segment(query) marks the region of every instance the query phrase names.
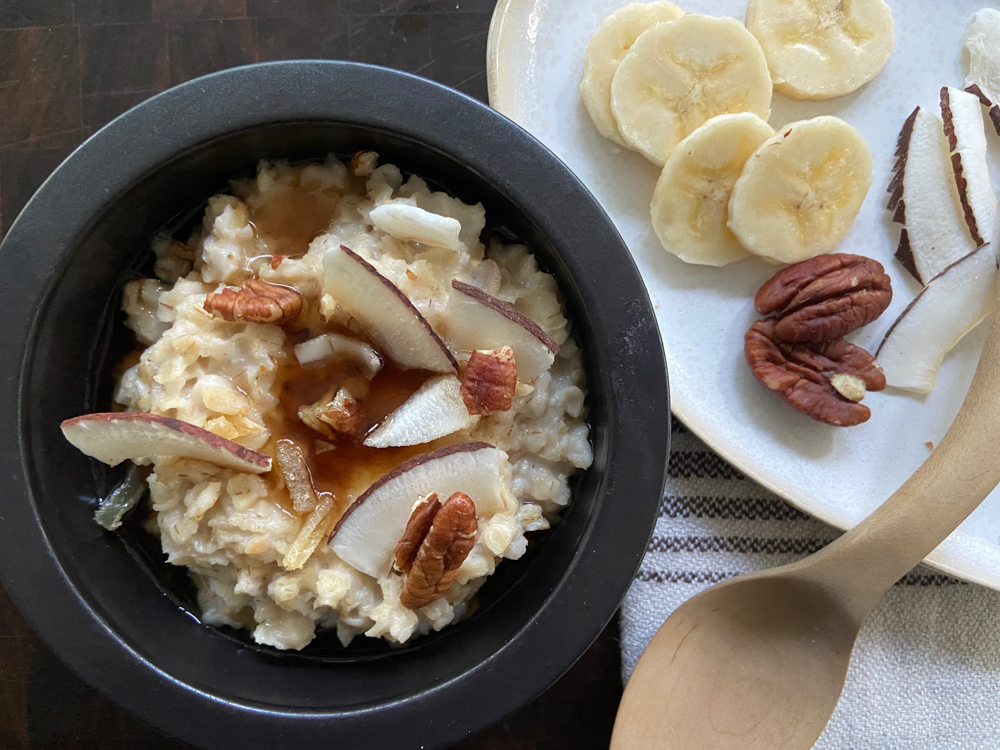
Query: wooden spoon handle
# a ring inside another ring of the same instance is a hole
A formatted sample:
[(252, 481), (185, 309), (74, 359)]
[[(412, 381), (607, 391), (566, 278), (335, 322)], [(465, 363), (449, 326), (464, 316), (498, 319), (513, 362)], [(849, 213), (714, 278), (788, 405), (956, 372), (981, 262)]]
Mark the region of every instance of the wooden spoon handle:
[(965, 400), (951, 427), (923, 465), (880, 507), (861, 523), (812, 558), (812, 565), (802, 571), (805, 576), (837, 591), (838, 595), (853, 602), (858, 616), (863, 619), (885, 591), (937, 547), (992, 491), (1000, 481), (1000, 315), (993, 314), (989, 322), (989, 331), (977, 369)]

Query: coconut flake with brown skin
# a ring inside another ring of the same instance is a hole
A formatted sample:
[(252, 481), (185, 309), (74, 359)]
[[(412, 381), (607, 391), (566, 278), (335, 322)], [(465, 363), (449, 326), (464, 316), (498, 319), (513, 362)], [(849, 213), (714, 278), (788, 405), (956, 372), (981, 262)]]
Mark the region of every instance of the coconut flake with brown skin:
[(328, 249), (324, 257), (324, 276), (325, 292), (330, 295), (359, 322), (369, 336), (391, 360), (404, 369), (423, 369), (439, 372), (458, 372), (457, 362), (427, 321), (404, 294), (388, 279), (381, 274), (369, 263), (345, 246)]
[(502, 451), (487, 443), (471, 442), (450, 446), (410, 459), (376, 482), (350, 506), (335, 528), (330, 546), (341, 559), (361, 572), (376, 578), (383, 578), (391, 571), (395, 546), (402, 536), (415, 503), (433, 493), (440, 497), (450, 497), (458, 491), (468, 495), (474, 502), (479, 516), (491, 516), (503, 508), (501, 466), (504, 455)]
[(168, 456), (191, 458), (242, 471), (259, 474), (270, 471), (272, 462), (269, 456), (247, 448), (187, 422), (153, 414), (134, 412), (117, 412), (85, 415), (64, 421), (60, 427), (66, 439), (85, 454), (113, 467), (124, 461)]
[(997, 264), (992, 248), (984, 246), (948, 268), (926, 286), (890, 327), (876, 353), (876, 359), (883, 368), (888, 386), (927, 394), (933, 387), (937, 371), (946, 355), (965, 335), (979, 324), (993, 309), (997, 282)]
[(926, 283), (954, 263), (972, 253), (979, 245), (971, 238), (960, 201), (942, 118), (919, 106), (906, 121), (899, 137), (893, 176), (888, 189), (891, 195), (887, 208), (894, 212), (893, 220), (904, 225), (896, 255), (901, 264), (922, 283)]
[(940, 101), (945, 134), (948, 139), (952, 169), (964, 218), (970, 235), (977, 246), (996, 243), (998, 223), (997, 199), (994, 192), (987, 157), (987, 144), (981, 106), (975, 95), (950, 87), (942, 87), (940, 94)]
[(490, 295), (478, 288), (455, 280), (443, 316), (449, 341), (458, 351), (493, 350), (510, 345), (515, 355), (517, 379), (527, 383), (551, 367), (560, 347), (537, 324), (511, 305)]
[(364, 445), (377, 448), (399, 447), (423, 444), (465, 429), (469, 429), (477, 424), (480, 418), (469, 413), (461, 395), (461, 384), (457, 377), (450, 375), (440, 375), (427, 381), (365, 438)]

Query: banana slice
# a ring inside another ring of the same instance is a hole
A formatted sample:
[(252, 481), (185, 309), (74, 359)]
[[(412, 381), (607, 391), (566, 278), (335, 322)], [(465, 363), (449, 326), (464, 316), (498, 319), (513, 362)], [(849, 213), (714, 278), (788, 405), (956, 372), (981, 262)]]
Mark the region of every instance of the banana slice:
[(855, 90), (876, 76), (887, 63), (894, 45), (894, 28), (890, 8), (881, 0), (750, 0), (746, 18), (747, 27), (760, 43), (767, 59), (775, 90), (794, 99), (821, 100), (842, 96)]
[(772, 86), (763, 52), (754, 37), (736, 20), (688, 13), (675, 21), (655, 24), (640, 36), (616, 71), (611, 88), (611, 107), (621, 135), (634, 148), (656, 164), (663, 165), (676, 145), (711, 117), (726, 113), (751, 112), (766, 120), (770, 114)]
[(601, 135), (625, 147), (630, 148), (619, 132), (611, 110), (611, 84), (618, 67), (640, 35), (655, 23), (673, 21), (684, 14), (676, 5), (665, 0), (658, 0), (650, 3), (632, 3), (607, 17), (588, 45), (583, 78), (580, 87), (581, 98), (590, 116)]
[(734, 186), (729, 205), (729, 227), (748, 251), (780, 263), (794, 263), (832, 251), (847, 233), (859, 211), (872, 182), (872, 157), (865, 141), (856, 129), (839, 118), (824, 116), (787, 125), (765, 143), (752, 155)]
[(680, 142), (666, 162), (652, 198), (651, 213), (653, 227), (664, 248), (687, 263), (721, 266), (743, 259), (748, 255), (727, 225), (730, 194), (748, 159), (774, 132), (767, 123), (752, 113), (719, 115), (709, 120)]

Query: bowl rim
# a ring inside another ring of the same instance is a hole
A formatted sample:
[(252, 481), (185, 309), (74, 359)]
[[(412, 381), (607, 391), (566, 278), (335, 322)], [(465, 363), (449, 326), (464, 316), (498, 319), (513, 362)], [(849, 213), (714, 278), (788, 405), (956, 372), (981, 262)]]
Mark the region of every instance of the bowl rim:
[[(193, 745), (223, 748), (237, 742), (250, 747), (289, 748), (332, 728), (340, 739), (388, 740), (380, 726), (420, 727), (422, 746), (442, 746), (496, 721), (533, 699), (560, 677), (582, 655), (613, 616), (638, 569), (653, 531), (665, 483), (670, 427), (666, 362), (651, 303), (629, 252), (603, 209), (569, 169), (529, 133), (477, 100), (423, 78), (375, 66), (339, 61), (298, 60), (255, 64), (214, 73), (166, 90), (118, 117), (84, 142), (49, 176), (21, 212), (0, 244), (0, 292), (10, 301), (9, 322), (0, 335), (0, 373), (11, 386), (0, 397), (0, 414), (8, 428), (0, 432), (0, 466), (11, 480), (0, 501), (0, 580), (27, 621), (54, 653), (88, 683), (144, 721)], [(571, 235), (574, 219), (597, 220), (613, 274), (572, 275), (574, 281), (602, 302), (601, 313), (618, 331), (608, 345), (608, 439), (626, 443), (640, 435), (644, 450), (621, 450), (598, 492), (594, 512), (571, 564), (534, 618), (495, 656), (452, 679), (409, 698), (374, 709), (327, 712), (279, 711), (223, 699), (171, 676), (129, 646), (78, 593), (48, 541), (34, 500), (23, 392), (41, 305), (58, 278), (54, 272), (107, 205), (156, 168), (189, 149), (241, 130), (287, 122), (339, 122), (389, 130), (450, 154), (521, 206), (528, 201), (537, 217), (558, 216)], [(541, 188), (548, 170), (571, 187), (572, 201)], [(388, 120), (382, 99), (390, 91), (395, 100), (394, 112), (407, 111), (409, 121)], [(532, 664), (531, 689), (521, 686), (517, 664)], [(468, 682), (489, 679), (489, 696), (475, 695)], [(448, 720), (427, 721), (432, 705), (445, 710)], [(443, 107), (456, 114), (449, 122), (444, 128), (439, 117)], [(663, 458), (661, 467), (641, 465), (650, 456)], [(581, 577), (602, 585), (571, 585)], [(85, 195), (77, 189), (87, 183), (95, 187)], [(212, 108), (200, 106), (210, 96)]]

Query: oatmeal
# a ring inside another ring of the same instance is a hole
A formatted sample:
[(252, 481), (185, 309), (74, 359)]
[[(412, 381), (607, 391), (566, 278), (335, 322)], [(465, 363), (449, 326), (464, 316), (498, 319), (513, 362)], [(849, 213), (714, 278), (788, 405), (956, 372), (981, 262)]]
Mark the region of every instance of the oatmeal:
[(123, 309), (143, 353), (118, 381), (115, 400), (143, 420), (97, 414), (68, 421), (63, 430), (76, 446), (110, 464), (127, 457), (151, 468), (148, 480), (153, 517), (168, 562), (190, 570), (205, 623), (249, 629), (255, 642), (283, 649), (302, 649), (321, 628), (334, 628), (344, 645), (360, 634), (401, 642), (458, 621), (469, 612), (476, 592), (501, 561), (523, 556), (531, 531), (547, 529), (570, 499), (569, 477), (591, 464), (582, 361), (553, 278), (541, 270), (525, 245), (480, 242), (486, 219), (482, 204), (467, 205), (365, 152), (348, 165), (331, 156), (322, 164), (260, 163), (255, 178), (233, 182), (232, 194), (210, 198), (202, 224), (186, 242), (160, 237), (154, 242), (156, 278), (131, 281), (124, 290)]

